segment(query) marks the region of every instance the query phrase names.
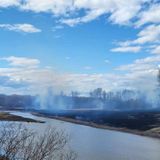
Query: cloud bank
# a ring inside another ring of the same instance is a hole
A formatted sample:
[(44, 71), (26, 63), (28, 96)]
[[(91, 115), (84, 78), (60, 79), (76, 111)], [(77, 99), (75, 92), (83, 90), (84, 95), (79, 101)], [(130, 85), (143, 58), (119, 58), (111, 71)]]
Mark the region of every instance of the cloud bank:
[[(1, 83), (0, 92), (4, 91), (4, 93), (29, 94), (36, 94), (45, 92), (48, 87), (52, 87), (55, 93), (59, 93), (63, 90), (67, 93), (71, 92), (72, 90), (76, 90), (82, 93), (85, 93), (98, 87), (101, 87), (107, 91), (113, 90), (126, 89), (133, 89), (150, 90), (155, 88), (157, 84), (157, 72), (158, 66), (160, 62), (160, 55), (152, 56), (142, 59), (138, 59), (134, 62), (132, 64), (120, 66), (114, 69), (120, 72), (126, 71), (123, 73), (118, 73), (120, 74), (115, 73), (109, 74), (111, 73), (97, 74), (87, 74), (65, 73), (60, 73), (48, 67), (43, 68), (39, 67), (40, 60), (23, 57), (7, 57), (0, 59), (8, 62), (8, 67), (4, 68), (0, 68), (0, 81)], [(145, 85), (149, 83), (151, 85)]]
[[(38, 13), (42, 12), (49, 13), (50, 13), (56, 16), (61, 16), (65, 17), (60, 20), (60, 21), (68, 25), (73, 26), (80, 23), (85, 23), (93, 20), (103, 15), (106, 15), (106, 19), (107, 19), (113, 23), (122, 25), (127, 24), (129, 24), (136, 17), (138, 25), (142, 25), (146, 23), (153, 22), (158, 22), (160, 18), (151, 18), (154, 16), (153, 14), (159, 13), (159, 3), (155, 0), (132, 0), (128, 1), (124, 0), (90, 0), (60, 0), (62, 1), (56, 0), (0, 0), (0, 8), (12, 7), (16, 7), (20, 10), (26, 11), (30, 11)], [(76, 13), (82, 10), (84, 10), (84, 15), (80, 15)], [(156, 13), (152, 12), (156, 11)], [(74, 16), (77, 15), (76, 17)]]

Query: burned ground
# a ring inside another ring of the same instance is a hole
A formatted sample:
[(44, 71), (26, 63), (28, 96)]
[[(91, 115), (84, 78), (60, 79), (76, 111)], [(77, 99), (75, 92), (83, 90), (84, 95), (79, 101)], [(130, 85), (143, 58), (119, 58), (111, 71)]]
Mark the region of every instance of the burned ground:
[(160, 127), (160, 112), (159, 110), (155, 110), (135, 111), (98, 111), (100, 110), (89, 111), (79, 110), (81, 111), (69, 110), (71, 111), (56, 112), (40, 111), (39, 112), (40, 115), (51, 117), (56, 117), (61, 118), (61, 117), (65, 119), (68, 118), (76, 121), (86, 122), (102, 126), (106, 126), (118, 128), (124, 128), (130, 130), (144, 132), (155, 129)]

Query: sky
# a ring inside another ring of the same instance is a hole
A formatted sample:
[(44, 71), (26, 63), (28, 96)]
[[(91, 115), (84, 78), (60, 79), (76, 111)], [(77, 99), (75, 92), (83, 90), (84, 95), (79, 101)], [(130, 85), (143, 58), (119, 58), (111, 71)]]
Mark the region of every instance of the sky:
[(154, 90), (156, 83), (156, 76), (160, 61), (160, 0), (68, 0), (0, 0), (0, 93), (9, 94), (36, 94), (42, 92), (46, 89), (52, 87), (56, 93), (62, 90), (68, 93), (74, 89), (82, 93), (88, 92), (96, 88), (101, 87), (107, 91), (123, 89), (131, 89)]

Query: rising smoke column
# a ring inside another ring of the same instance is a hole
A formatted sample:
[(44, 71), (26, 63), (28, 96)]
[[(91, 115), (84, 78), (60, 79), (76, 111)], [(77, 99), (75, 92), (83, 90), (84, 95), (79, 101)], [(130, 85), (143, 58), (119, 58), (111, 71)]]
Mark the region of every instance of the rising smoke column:
[(47, 87), (45, 91), (43, 93), (39, 94), (37, 101), (39, 102), (39, 109), (44, 110), (50, 110), (55, 111), (62, 110), (66, 110), (69, 105), (73, 106), (72, 105), (72, 100), (71, 98), (67, 98), (67, 96), (55, 93), (54, 90), (54, 88), (52, 87)]

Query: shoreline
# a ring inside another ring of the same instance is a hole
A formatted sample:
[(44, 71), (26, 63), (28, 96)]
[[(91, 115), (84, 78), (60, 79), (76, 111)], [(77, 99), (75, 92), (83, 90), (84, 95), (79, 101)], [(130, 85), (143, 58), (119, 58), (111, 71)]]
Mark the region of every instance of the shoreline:
[(51, 116), (47, 116), (39, 113), (31, 113), (36, 116), (49, 118), (62, 121), (65, 122), (73, 123), (75, 124), (82, 125), (94, 128), (103, 129), (109, 130), (122, 132), (127, 133), (133, 134), (141, 136), (149, 137), (153, 138), (157, 138), (160, 139), (160, 133), (151, 132), (150, 130), (145, 131), (133, 130), (125, 128), (116, 127), (112, 126), (102, 125), (91, 122), (80, 120), (75, 119), (66, 117)]
[(35, 120), (31, 118), (27, 118), (20, 116), (14, 115), (8, 112), (2, 112), (4, 111), (0, 112), (0, 121), (5, 121), (20, 122), (35, 123), (43, 123), (45, 122)]
[[(32, 114), (39, 117), (49, 118), (62, 121), (76, 124), (81, 125), (82, 125), (94, 128), (110, 130), (133, 134), (141, 136), (151, 137), (152, 138), (156, 138), (160, 139), (160, 127), (151, 129), (152, 130), (142, 131), (138, 130), (134, 130), (126, 128), (116, 127), (107, 125), (99, 124), (95, 123), (91, 121), (79, 120), (80, 119), (69, 118), (64, 116), (46, 115), (40, 113), (34, 112), (29, 112)], [(37, 123), (46, 123), (43, 121), (39, 121), (31, 118), (27, 118), (20, 116), (14, 115), (8, 112), (2, 112), (4, 111), (0, 112), (0, 121), (7, 121), (20, 122)]]

